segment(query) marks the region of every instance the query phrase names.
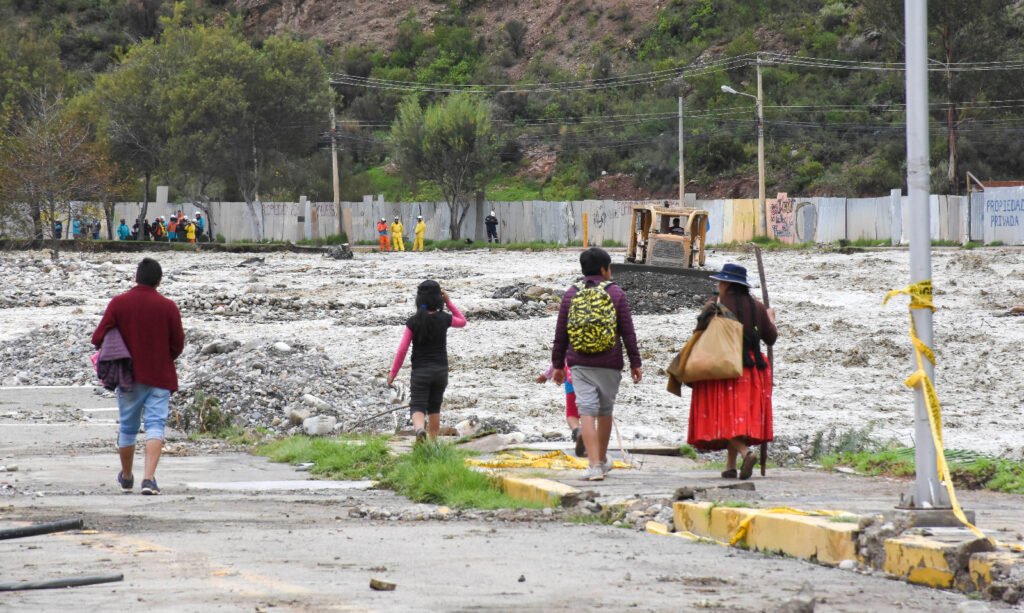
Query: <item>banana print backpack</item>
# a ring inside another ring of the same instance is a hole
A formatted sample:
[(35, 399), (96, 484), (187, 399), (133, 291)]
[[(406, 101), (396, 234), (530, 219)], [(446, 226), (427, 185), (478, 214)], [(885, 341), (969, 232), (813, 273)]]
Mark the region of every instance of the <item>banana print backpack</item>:
[(617, 313), (613, 302), (606, 289), (613, 281), (604, 281), (597, 286), (586, 287), (586, 281), (575, 284), (577, 292), (570, 302), (567, 330), (572, 348), (578, 353), (587, 354), (597, 354), (608, 350), (615, 346), (617, 338)]

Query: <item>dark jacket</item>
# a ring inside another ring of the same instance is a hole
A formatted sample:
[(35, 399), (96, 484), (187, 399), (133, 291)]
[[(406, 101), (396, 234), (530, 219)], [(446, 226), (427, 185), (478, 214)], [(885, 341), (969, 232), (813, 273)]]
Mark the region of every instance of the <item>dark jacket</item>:
[(97, 360), (97, 375), (103, 382), (104, 388), (112, 391), (118, 388), (126, 392), (131, 392), (134, 384), (134, 378), (132, 372), (132, 356), (120, 333), (117, 328), (112, 328), (104, 336)]
[[(568, 289), (562, 299), (556, 326), (555, 338), (552, 350), (552, 366), (557, 369), (576, 366), (607, 368), (621, 371), (624, 367), (623, 350), (624, 345), (628, 356), (631, 369), (642, 367), (642, 360), (639, 352), (628, 299), (623, 291), (617, 285), (611, 284), (606, 290), (611, 298), (617, 312), (617, 328), (618, 338), (614, 347), (600, 354), (578, 354), (570, 346), (567, 327), (571, 301), (578, 291), (575, 285)], [(584, 277), (588, 287), (600, 284), (604, 279), (599, 275)]]
[(100, 347), (108, 331), (114, 328), (118, 329), (132, 357), (132, 369), (135, 382), (172, 391), (178, 390), (178, 381), (174, 361), (183, 351), (185, 338), (179, 311), (175, 303), (159, 294), (155, 288), (144, 285), (138, 285), (132, 289), (112, 299), (91, 339), (94, 346)]

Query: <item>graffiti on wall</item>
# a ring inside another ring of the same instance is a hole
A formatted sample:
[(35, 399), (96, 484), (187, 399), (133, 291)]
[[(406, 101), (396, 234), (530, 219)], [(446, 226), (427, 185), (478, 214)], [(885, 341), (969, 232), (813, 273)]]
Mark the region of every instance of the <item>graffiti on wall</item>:
[(791, 243), (795, 241), (795, 233), (794, 229), (795, 223), (794, 204), (794, 200), (788, 197), (787, 193), (778, 193), (777, 198), (767, 202), (769, 222), (771, 235), (783, 242)]

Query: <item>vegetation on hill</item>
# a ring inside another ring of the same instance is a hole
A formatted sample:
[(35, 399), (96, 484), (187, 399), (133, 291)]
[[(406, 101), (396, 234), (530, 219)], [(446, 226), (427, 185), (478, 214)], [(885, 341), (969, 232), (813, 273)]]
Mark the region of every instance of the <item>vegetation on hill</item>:
[[(284, 1), (251, 3), (240, 0), (61, 0), (46, 3), (0, 0), (0, 151), (15, 157), (42, 101), (55, 102), (95, 140), (91, 149), (110, 181), (75, 192), (75, 198), (118, 193), (112, 186), (134, 185), (139, 201), (159, 183), (172, 185), (174, 199), (293, 200), (301, 193), (319, 201), (332, 198), (328, 141), (331, 92), (302, 79), (332, 77), (341, 160), (343, 200), (380, 192), (392, 199), (437, 199), (444, 187), (400, 165), (392, 126), (408, 99), (428, 110), (457, 90), (484, 104), (495, 155), (475, 186), (494, 199), (570, 199), (616, 195), (672, 197), (678, 190), (677, 97), (684, 98), (687, 190), (702, 196), (753, 196), (756, 191), (756, 125), (753, 99), (722, 92), (722, 84), (753, 95), (758, 63), (763, 76), (768, 193), (875, 195), (904, 184), (904, 131), (901, 5), (884, 0), (668, 0), (656, 7), (617, 0), (404, 0), (390, 4), (353, 0), (345, 11), (324, 0), (307, 0), (301, 10), (286, 10)], [(963, 192), (965, 170), (985, 179), (1016, 178), (1024, 156), (1021, 128), (1024, 9), (1014, 0), (947, 0), (929, 5), (933, 192)], [(112, 112), (132, 110), (136, 129), (164, 150), (129, 153)], [(4, 186), (19, 182), (17, 165), (0, 163)], [(288, 92), (287, 105), (267, 106), (266, 91)], [(243, 156), (261, 136), (274, 133), (276, 142)], [(6, 186), (0, 198), (8, 207), (20, 197)], [(155, 72), (138, 71), (147, 56)]]

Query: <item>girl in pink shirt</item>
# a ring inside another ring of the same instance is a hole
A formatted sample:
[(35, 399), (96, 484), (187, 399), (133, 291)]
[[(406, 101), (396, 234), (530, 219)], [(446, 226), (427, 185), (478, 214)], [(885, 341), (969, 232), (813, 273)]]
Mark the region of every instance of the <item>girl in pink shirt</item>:
[[(438, 435), (440, 428), (440, 410), (448, 380), (447, 333), (449, 328), (463, 328), (467, 321), (435, 280), (426, 280), (418, 286), (415, 302), (417, 311), (408, 320), (388, 377), (388, 386), (392, 385), (405, 360), (408, 349), (412, 344), (410, 395), (410, 409), (417, 442), (423, 441), (429, 435), (432, 440)], [(443, 312), (445, 304), (451, 313)]]

